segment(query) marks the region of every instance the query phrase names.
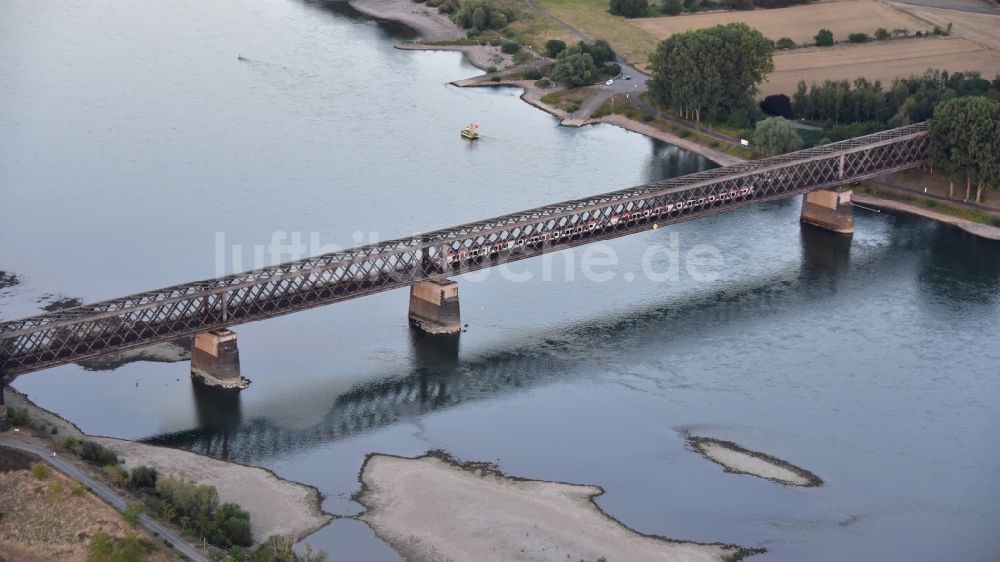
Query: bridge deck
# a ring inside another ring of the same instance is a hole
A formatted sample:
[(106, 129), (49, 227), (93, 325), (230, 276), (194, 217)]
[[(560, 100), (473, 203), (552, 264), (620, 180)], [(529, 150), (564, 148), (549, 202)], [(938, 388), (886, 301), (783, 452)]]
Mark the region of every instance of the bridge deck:
[(23, 373), (209, 330), (239, 324), (406, 286), (418, 281), (455, 275), (596, 241), (606, 240), (648, 229), (652, 224), (666, 225), (876, 176), (917, 165), (927, 156), (926, 125), (922, 123), (762, 160), (752, 161), (555, 204), (405, 238), (375, 243), (252, 271), (155, 290), (0, 324), (0, 373), (5, 379)]

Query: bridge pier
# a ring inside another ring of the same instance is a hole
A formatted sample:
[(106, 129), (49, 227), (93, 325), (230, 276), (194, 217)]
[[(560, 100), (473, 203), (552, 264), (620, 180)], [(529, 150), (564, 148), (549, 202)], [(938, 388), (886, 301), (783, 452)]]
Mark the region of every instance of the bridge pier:
[(0, 377), (0, 433), (10, 429), (10, 423), (9, 423), (7, 407), (5, 404), (4, 393), (7, 384)]
[(453, 334), (461, 331), (460, 307), (459, 303), (458, 284), (455, 280), (439, 280), (423, 281), (411, 285), (409, 305), (409, 319), (412, 324), (425, 332), (432, 334)]
[(853, 213), (853, 207), (851, 203), (852, 190), (818, 190), (804, 193), (800, 219), (802, 222), (842, 234), (853, 234), (854, 230)]
[(193, 379), (204, 384), (225, 389), (241, 390), (249, 386), (250, 381), (240, 375), (239, 351), (237, 345), (237, 334), (229, 329), (221, 329), (195, 334), (191, 359), (191, 375)]

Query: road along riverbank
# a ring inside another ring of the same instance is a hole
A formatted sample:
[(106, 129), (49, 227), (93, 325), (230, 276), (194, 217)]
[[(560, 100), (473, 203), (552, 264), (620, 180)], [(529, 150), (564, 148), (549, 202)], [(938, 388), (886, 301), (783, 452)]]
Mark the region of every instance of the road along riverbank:
[[(187, 478), (200, 484), (212, 485), (218, 490), (220, 502), (232, 502), (240, 505), (249, 513), (254, 539), (259, 542), (272, 535), (280, 535), (298, 541), (330, 522), (334, 516), (321, 511), (322, 496), (315, 487), (283, 479), (268, 470), (215, 459), (187, 451), (151, 445), (120, 439), (84, 434), (77, 426), (55, 414), (36, 405), (27, 396), (7, 387), (4, 395), (8, 407), (26, 408), (34, 423), (56, 428), (55, 433), (46, 436), (44, 440), (50, 449), (54, 449), (67, 437), (87, 438), (113, 450), (123, 461), (124, 467), (130, 470), (137, 466), (144, 465), (156, 468), (161, 474), (176, 475), (184, 474)], [(40, 436), (35, 441), (44, 441)]]

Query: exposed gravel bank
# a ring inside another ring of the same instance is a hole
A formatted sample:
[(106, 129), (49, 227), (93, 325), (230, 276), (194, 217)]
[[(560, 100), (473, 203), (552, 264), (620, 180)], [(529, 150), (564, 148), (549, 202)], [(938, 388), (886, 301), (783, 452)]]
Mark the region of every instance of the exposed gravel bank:
[(399, 22), (413, 29), (427, 41), (436, 41), (456, 39), (464, 36), (464, 32), (455, 25), (447, 16), (424, 4), (420, 4), (407, 0), (349, 0), (348, 4), (357, 11), (374, 18)]
[(60, 442), (67, 436), (85, 437), (114, 450), (124, 461), (125, 466), (130, 469), (139, 465), (151, 466), (164, 474), (178, 475), (182, 473), (189, 479), (216, 487), (221, 501), (238, 503), (250, 513), (252, 530), (257, 541), (264, 541), (268, 536), (278, 534), (299, 540), (330, 522), (333, 517), (321, 510), (322, 498), (317, 488), (279, 478), (269, 470), (218, 460), (191, 452), (112, 438), (85, 435), (73, 424), (31, 402), (25, 395), (8, 388), (4, 392), (8, 406), (27, 407), (32, 418), (58, 427), (58, 434), (52, 437)]
[(592, 499), (604, 492), (600, 487), (521, 479), (504, 475), (493, 466), (485, 463), (459, 463), (440, 451), (413, 459), (379, 454), (368, 455), (360, 475), (362, 490), (354, 497), (368, 509), (359, 517), (368, 523), (376, 533), (411, 562), (475, 560), (479, 562), (595, 560), (603, 556), (612, 561), (679, 561), (684, 562), (737, 560), (763, 551), (734, 545), (694, 543), (641, 534), (625, 526), (599, 509)]
[(807, 487), (820, 486), (823, 482), (819, 477), (806, 470), (778, 458), (762, 453), (746, 449), (732, 442), (704, 437), (689, 437), (688, 440), (695, 449), (708, 459), (724, 467), (724, 471), (739, 474), (748, 474), (783, 484)]
[(316, 488), (278, 478), (275, 474), (265, 469), (221, 461), (191, 452), (105, 437), (89, 437), (93, 440), (115, 451), (123, 460), (126, 468), (144, 465), (153, 467), (162, 473), (176, 475), (181, 474), (200, 483), (215, 486), (222, 502), (235, 502), (251, 513), (251, 525), (255, 540), (261, 542), (271, 535), (280, 535), (299, 540), (330, 522), (333, 517), (321, 511), (321, 496)]

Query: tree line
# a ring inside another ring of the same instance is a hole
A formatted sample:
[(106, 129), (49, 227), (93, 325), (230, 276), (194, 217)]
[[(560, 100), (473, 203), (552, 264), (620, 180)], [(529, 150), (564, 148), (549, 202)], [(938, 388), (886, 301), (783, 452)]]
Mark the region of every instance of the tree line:
[[(934, 107), (939, 103), (956, 98), (970, 96), (982, 96), (1000, 101), (1000, 74), (991, 81), (984, 78), (976, 71), (950, 73), (946, 71), (929, 70), (922, 75), (893, 80), (888, 88), (883, 87), (882, 82), (858, 78), (852, 82), (845, 80), (838, 81), (828, 80), (808, 86), (801, 80), (791, 99), (791, 115), (783, 115), (840, 124), (871, 123), (877, 126), (895, 127), (928, 120), (933, 115)], [(766, 112), (772, 107), (785, 106), (780, 99), (770, 95), (761, 105)]]

